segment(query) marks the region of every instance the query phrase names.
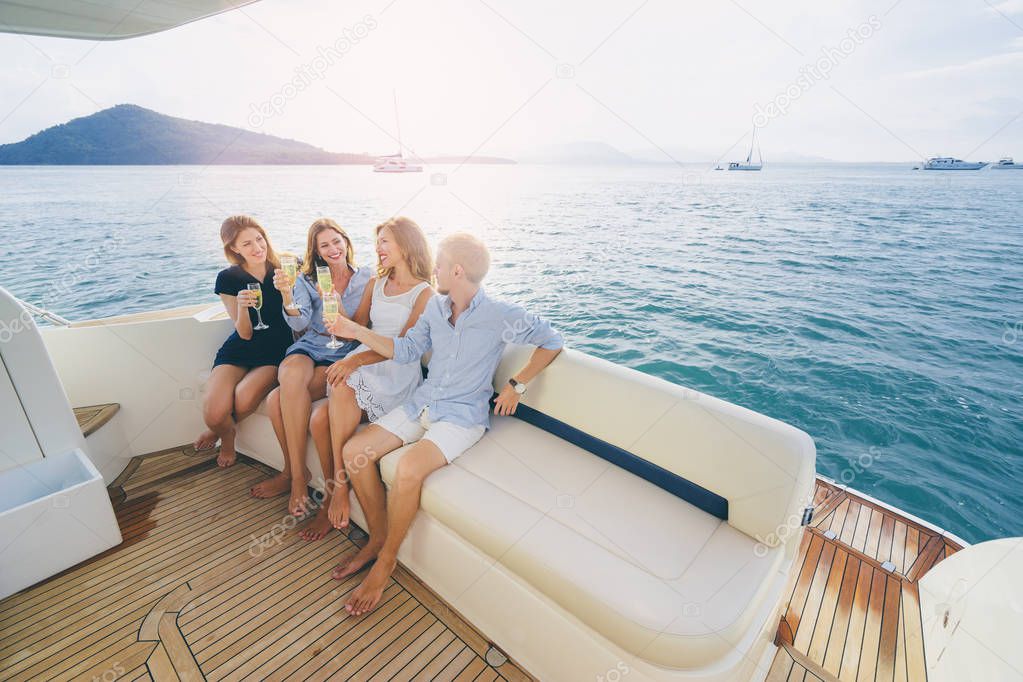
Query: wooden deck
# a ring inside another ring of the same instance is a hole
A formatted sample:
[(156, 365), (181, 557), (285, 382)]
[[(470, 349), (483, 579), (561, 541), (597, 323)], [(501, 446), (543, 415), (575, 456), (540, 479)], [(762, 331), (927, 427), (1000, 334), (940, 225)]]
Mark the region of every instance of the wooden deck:
[(803, 539), (776, 640), (780, 647), (767, 678), (771, 682), (790, 680), (915, 682), (927, 680), (917, 580), (935, 564), (962, 547), (929, 528), (819, 479), (815, 496), (816, 514)]
[(119, 404), (100, 404), (96, 405), (74, 408), (74, 413), (79, 426), (86, 438), (112, 419), (119, 410)]
[(489, 641), (400, 566), (379, 608), (364, 618), (349, 618), (342, 608), (346, 596), (358, 583), (361, 575), (339, 583), (328, 575), (340, 556), (356, 549), (352, 539), (336, 531), (320, 542), (302, 542), (285, 511), (284, 499), (255, 500), (247, 489), (266, 474), (262, 467), (242, 457), (231, 469), (218, 470), (209, 453), (199, 455), (181, 449), (141, 459), (112, 492), (124, 541), (118, 547), (0, 602), (0, 679), (236, 680), (245, 679), (377, 679), (520, 680), (532, 678), (510, 661), (494, 669), (485, 661)]

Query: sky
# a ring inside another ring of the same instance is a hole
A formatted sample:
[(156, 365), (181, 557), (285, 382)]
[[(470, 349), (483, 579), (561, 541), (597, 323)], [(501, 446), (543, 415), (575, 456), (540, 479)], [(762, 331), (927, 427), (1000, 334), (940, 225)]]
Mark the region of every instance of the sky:
[(155, 35), (123, 41), (94, 42), (0, 34), (0, 143), (14, 142), (49, 126), (126, 101), (183, 118), (233, 125), (308, 142), (335, 152), (393, 153), (397, 148), (393, 93), (397, 93), (403, 142), (417, 154), (493, 154), (516, 157), (566, 143), (600, 141), (640, 158), (664, 162), (744, 158), (754, 121), (765, 160), (816, 157), (846, 161), (913, 161), (940, 154), (985, 161), (1023, 153), (1023, 0), (873, 0), (824, 2), (632, 0), (628, 2), (540, 2), (533, 0), (375, 0), (262, 0), (255, 4)]

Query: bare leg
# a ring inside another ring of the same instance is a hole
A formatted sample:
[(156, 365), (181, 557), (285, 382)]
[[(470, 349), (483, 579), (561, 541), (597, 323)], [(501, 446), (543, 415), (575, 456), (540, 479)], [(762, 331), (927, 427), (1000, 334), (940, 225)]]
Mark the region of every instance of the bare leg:
[(287, 448), (291, 466), (291, 494), (288, 509), (293, 516), (305, 516), (308, 512), (309, 501), (307, 489), (309, 473), (305, 465), (312, 402), (325, 396), (325, 367), (315, 367), (311, 358), (303, 355), (292, 355), (285, 359), (279, 370), (279, 379), (281, 386), (281, 402)]
[(325, 485), (322, 499), (318, 501), (318, 508), (315, 518), (298, 533), (303, 540), (312, 541), (321, 539), (332, 529), (328, 514), (334, 487), (331, 482), (334, 476), (333, 462), (330, 447), (331, 437), (327, 402), (314, 406), (310, 421), (310, 429), (317, 453)]
[(372, 423), (367, 428), (353, 436), (343, 447), (342, 453), (347, 473), (366, 518), (369, 536), (367, 544), (354, 555), (337, 566), (332, 573), (332, 578), (339, 580), (357, 572), (374, 559), (382, 546), (387, 532), (387, 518), (386, 495), (377, 463), (381, 457), (401, 446), (401, 438)]
[(344, 445), (354, 434), (363, 417), (364, 413), (355, 399), (355, 392), (343, 381), (339, 386), (333, 387), (329, 398), (329, 408), (331, 448), (334, 470), (334, 489), (329, 510), (329, 519), (334, 528), (343, 529), (349, 527), (350, 515), (349, 483), (342, 454)]
[[(203, 409), (203, 416), (208, 429), (215, 437), (213, 443), (219, 438), (221, 442), (221, 450), (217, 460), (220, 467), (233, 466), (235, 459), (234, 443), (235, 423), (233, 418), (235, 389), (245, 376), (247, 372), (246, 368), (230, 365), (219, 365), (213, 369), (207, 384), (207, 391)], [(206, 435), (205, 431), (196, 441), (197, 445)]]
[(350, 614), (358, 616), (371, 611), (379, 602), (386, 584), (397, 564), (397, 553), (419, 508), (422, 485), (428, 475), (447, 464), (446, 458), (435, 444), (428, 440), (421, 440), (407, 451), (398, 464), (393, 486), (388, 497), (387, 512), (387, 531), (386, 538), (378, 553), (376, 562), (358, 588), (354, 590), (344, 607)]
[(277, 384), (277, 366), (271, 365), (253, 367), (235, 387), (234, 408), (234, 418), (236, 422), (240, 422), (248, 416), (255, 412), (261, 402)]
[(291, 488), (291, 470), (290, 459), (288, 455), (282, 415), (280, 395), (280, 388), (275, 388), (269, 394), (267, 399), (269, 416), (284, 457), (284, 467), (283, 471), (257, 484), (250, 489), (250, 493), (253, 497), (264, 499), (275, 497), (287, 493)]

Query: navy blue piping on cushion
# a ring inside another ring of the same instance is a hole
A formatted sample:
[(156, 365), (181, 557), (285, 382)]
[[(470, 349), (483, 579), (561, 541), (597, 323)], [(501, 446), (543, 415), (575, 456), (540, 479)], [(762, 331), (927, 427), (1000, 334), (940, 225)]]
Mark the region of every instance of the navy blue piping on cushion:
[(524, 404), (519, 403), (514, 416), (521, 420), (573, 444), (647, 481), (706, 512), (722, 520), (728, 520), (728, 503), (727, 499), (672, 472), (662, 468), (632, 453), (586, 433)]

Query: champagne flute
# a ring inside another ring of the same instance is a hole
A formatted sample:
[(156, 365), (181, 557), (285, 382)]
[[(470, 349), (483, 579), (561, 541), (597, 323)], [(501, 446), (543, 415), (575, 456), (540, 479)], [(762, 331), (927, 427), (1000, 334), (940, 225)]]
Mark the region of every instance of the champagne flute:
[(329, 293), (333, 291), (333, 283), (329, 266), (317, 266), (316, 271), (318, 283), (324, 297)]
[[(283, 255), (280, 259), (282, 269), (289, 282), (289, 285), (293, 290), (297, 280), (298, 266), (298, 261), (295, 256)], [(293, 299), (284, 307), (290, 310), (299, 310)]]
[(269, 325), (265, 324), (262, 319), (260, 313), (263, 301), (261, 286), (259, 283), (248, 283), (247, 288), (255, 295), (255, 303), (253, 307), (256, 309), (258, 324), (252, 328), (255, 330), (261, 330), (268, 329)]
[[(340, 303), (339, 296), (335, 293), (325, 293), (323, 300), (323, 315), (325, 324), (329, 327), (335, 322), (340, 313)], [(333, 350), (341, 348), (343, 344), (338, 341), (332, 332), (330, 341), (326, 344), (326, 348)]]

